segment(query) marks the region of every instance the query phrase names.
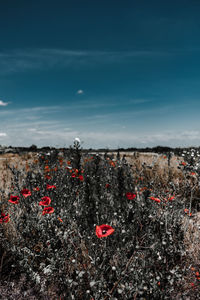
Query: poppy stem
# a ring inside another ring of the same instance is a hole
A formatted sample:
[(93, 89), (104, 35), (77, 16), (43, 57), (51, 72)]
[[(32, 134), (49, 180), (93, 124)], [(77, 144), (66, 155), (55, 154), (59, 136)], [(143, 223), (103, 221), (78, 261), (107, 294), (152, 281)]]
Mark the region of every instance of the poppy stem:
[(134, 252), (127, 263), (125, 268), (123, 272), (122, 271), (122, 275), (119, 279), (114, 285), (112, 289), (109, 291), (107, 295), (104, 299), (105, 300), (106, 300), (110, 297), (111, 297), (114, 291), (117, 287), (118, 285), (125, 275), (126, 272), (133, 259), (135, 255), (136, 250), (135, 252), (134, 250)]

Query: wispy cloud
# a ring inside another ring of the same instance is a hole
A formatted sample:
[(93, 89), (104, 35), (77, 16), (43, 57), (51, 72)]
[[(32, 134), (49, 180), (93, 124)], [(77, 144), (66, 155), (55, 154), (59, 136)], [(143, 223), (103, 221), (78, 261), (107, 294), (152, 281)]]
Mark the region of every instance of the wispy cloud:
[(0, 131), (0, 137), (4, 137), (8, 135), (5, 133), (1, 133)]
[(128, 101), (130, 102), (128, 103), (135, 104), (142, 104), (152, 102), (156, 100), (150, 99), (132, 99)]
[(0, 100), (0, 106), (7, 106), (9, 104), (5, 102), (3, 102), (5, 101)]
[(80, 90), (77, 91), (76, 94), (80, 95), (84, 94), (84, 91), (80, 89)]
[(107, 63), (105, 64), (114, 63), (119, 63), (128, 60), (135, 59), (139, 57), (157, 57), (160, 55), (167, 55), (170, 53), (161, 52), (154, 50), (144, 50), (122, 51), (93, 51), (79, 50), (55, 49), (40, 49), (27, 49), (23, 50), (17, 49), (12, 51), (6, 52), (0, 52), (0, 74), (8, 74), (17, 72), (21, 72), (33, 70), (49, 69), (54, 68), (65, 68), (71, 66), (87, 66), (87, 67), (98, 64)]

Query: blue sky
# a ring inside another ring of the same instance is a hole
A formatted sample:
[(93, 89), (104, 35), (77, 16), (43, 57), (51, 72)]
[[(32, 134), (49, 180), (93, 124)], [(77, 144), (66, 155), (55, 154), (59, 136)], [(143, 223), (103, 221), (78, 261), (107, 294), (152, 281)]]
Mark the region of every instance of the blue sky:
[(84, 148), (150, 147), (158, 145), (179, 146), (200, 146), (200, 140), (200, 20), (200, 0), (149, 1), (119, 0), (96, 1), (90, 0), (38, 0), (30, 1), (24, 0), (14, 1), (9, 0), (0, 2), (0, 145), (29, 146), (33, 144), (40, 146), (55, 146), (60, 147), (72, 145), (75, 137), (80, 137)]

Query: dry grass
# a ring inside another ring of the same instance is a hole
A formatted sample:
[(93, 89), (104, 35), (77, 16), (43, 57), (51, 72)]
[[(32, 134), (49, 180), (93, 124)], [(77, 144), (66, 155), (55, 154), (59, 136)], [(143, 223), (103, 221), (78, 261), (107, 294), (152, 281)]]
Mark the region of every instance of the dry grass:
[[(132, 167), (133, 171), (140, 176), (144, 178), (144, 185), (150, 181), (154, 180), (154, 185), (161, 184), (167, 187), (167, 185), (171, 180), (178, 187), (184, 184), (184, 177), (182, 170), (178, 169), (179, 164), (184, 160), (180, 157), (173, 156), (170, 161), (170, 167), (168, 164), (168, 160), (164, 156), (151, 153), (128, 153), (120, 153), (121, 157), (126, 156), (126, 160)], [(12, 190), (12, 174), (8, 168), (8, 165), (13, 166), (18, 170), (25, 169), (28, 171), (33, 161), (37, 158), (37, 154), (33, 153), (20, 155), (16, 154), (5, 154), (0, 156), (0, 189), (4, 190), (6, 195), (10, 194)], [(196, 213), (191, 219), (186, 215), (183, 221), (182, 225), (184, 229), (184, 242), (187, 249), (188, 259), (191, 263), (191, 265), (198, 266), (200, 265), (200, 239), (199, 235), (200, 221), (200, 213)], [(89, 257), (87, 248), (83, 241), (82, 242), (77, 250), (79, 254), (81, 263), (79, 266), (79, 270), (90, 269), (91, 273), (95, 272), (95, 268), (92, 266), (90, 257)], [(36, 299), (32, 293), (31, 286), (22, 297), (15, 286), (17, 286), (17, 282), (14, 282), (14, 285), (9, 288), (14, 291), (10, 295), (16, 294), (16, 299), (25, 299), (26, 296), (30, 299)], [(6, 234), (8, 239), (16, 240), (19, 234), (13, 225), (11, 220), (6, 228)], [(74, 271), (72, 261), (73, 257), (69, 257), (66, 263), (66, 266), (72, 274)], [(52, 295), (50, 299), (56, 299), (56, 291), (54, 291), (50, 285), (48, 295)], [(0, 299), (12, 299), (3, 294), (3, 289), (0, 287), (0, 292), (2, 292), (2, 298)], [(191, 186), (196, 184), (195, 179), (191, 179)], [(188, 277), (188, 285), (191, 280)], [(195, 193), (199, 192), (198, 187)], [(186, 299), (193, 299), (192, 297)], [(176, 295), (176, 299), (179, 299)]]

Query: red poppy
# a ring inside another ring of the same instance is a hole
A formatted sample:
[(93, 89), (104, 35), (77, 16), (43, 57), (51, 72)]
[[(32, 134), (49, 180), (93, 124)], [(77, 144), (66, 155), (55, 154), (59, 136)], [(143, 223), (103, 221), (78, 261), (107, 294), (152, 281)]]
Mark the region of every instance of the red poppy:
[(40, 200), (39, 205), (44, 206), (48, 206), (51, 202), (51, 198), (46, 196), (45, 196), (41, 198), (43, 201), (41, 201)]
[(160, 203), (162, 201), (158, 198), (153, 197), (149, 197), (150, 199), (156, 201), (154, 202)]
[(19, 203), (19, 196), (15, 196), (11, 195), (9, 200), (8, 200), (10, 203), (17, 204)]
[(107, 188), (111, 187), (109, 186), (111, 185), (107, 183), (105, 186)]
[(8, 223), (10, 221), (10, 217), (8, 213), (7, 214), (3, 213), (1, 213), (0, 223)]
[(98, 238), (105, 237), (106, 237), (113, 233), (114, 231), (114, 229), (109, 225), (104, 224), (99, 226), (97, 224), (96, 229), (96, 234)]
[(51, 179), (51, 176), (47, 175), (45, 175), (46, 180), (47, 179)]
[(60, 222), (64, 222), (63, 221), (59, 216), (58, 219)]
[(45, 207), (43, 210), (42, 215), (48, 214), (52, 214), (54, 212), (54, 208), (52, 207)]
[(21, 193), (25, 198), (31, 195), (31, 191), (25, 188), (21, 191)]
[(73, 173), (71, 176), (74, 178), (77, 176)]
[(79, 175), (79, 178), (82, 182), (83, 180), (83, 176), (81, 175)]
[(193, 176), (197, 174), (195, 172), (191, 172), (191, 173), (189, 174)]
[(133, 200), (136, 196), (136, 194), (129, 192), (126, 193), (126, 198), (129, 200)]
[(175, 196), (172, 196), (167, 199), (170, 201), (171, 201), (175, 199)]
[(195, 274), (198, 278), (200, 276), (199, 272), (196, 272)]
[(35, 191), (39, 191), (40, 190), (39, 187), (37, 187), (32, 189)]
[(184, 162), (180, 163), (184, 166), (186, 166), (186, 162)]
[(47, 184), (46, 188), (47, 190), (52, 189), (56, 189), (56, 186), (55, 185), (51, 185)]

